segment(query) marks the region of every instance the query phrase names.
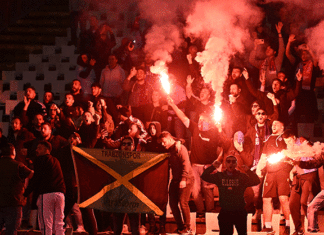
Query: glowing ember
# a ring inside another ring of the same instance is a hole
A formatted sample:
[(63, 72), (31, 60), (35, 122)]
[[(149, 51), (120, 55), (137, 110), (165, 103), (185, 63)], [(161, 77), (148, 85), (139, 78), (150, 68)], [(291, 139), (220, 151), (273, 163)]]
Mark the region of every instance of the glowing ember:
[(220, 123), (221, 119), (222, 119), (223, 113), (222, 109), (218, 106), (215, 106), (214, 117), (214, 119), (216, 123)]
[(160, 76), (160, 80), (163, 88), (168, 95), (170, 94), (170, 84), (168, 78), (169, 78), (167, 74), (163, 72), (161, 72)]
[(278, 163), (280, 161), (284, 158), (284, 154), (280, 152), (275, 154), (270, 155), (267, 159), (268, 162), (272, 164)]

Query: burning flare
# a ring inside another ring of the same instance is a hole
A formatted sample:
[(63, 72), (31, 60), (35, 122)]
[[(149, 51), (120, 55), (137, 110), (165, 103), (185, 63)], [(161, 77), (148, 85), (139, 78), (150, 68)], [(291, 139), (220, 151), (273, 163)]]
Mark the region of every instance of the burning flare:
[(268, 157), (267, 160), (270, 164), (275, 164), (282, 160), (284, 158), (284, 154), (280, 152), (279, 153), (273, 154)]
[(218, 124), (219, 124), (221, 120), (223, 115), (223, 111), (222, 110), (219, 106), (215, 106), (214, 117), (215, 122)]
[(170, 83), (168, 79), (169, 77), (165, 72), (161, 72), (160, 76), (160, 80), (163, 88), (168, 95), (170, 94)]

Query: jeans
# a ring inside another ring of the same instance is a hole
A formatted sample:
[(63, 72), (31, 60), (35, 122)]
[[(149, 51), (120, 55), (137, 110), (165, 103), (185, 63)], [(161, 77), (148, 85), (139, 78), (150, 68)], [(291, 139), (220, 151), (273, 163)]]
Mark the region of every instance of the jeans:
[(64, 222), (63, 223), (64, 215), (64, 194), (60, 192), (54, 192), (52, 193), (40, 194), (37, 199), (38, 215), (38, 219), (39, 225), (42, 235), (50, 235), (54, 234), (59, 235), (64, 235), (65, 231), (63, 228)]
[(321, 191), (321, 192), (317, 194), (317, 195), (311, 202), (308, 206), (307, 212), (308, 226), (308, 230), (312, 231), (317, 230), (319, 230), (318, 221), (318, 211), (322, 209), (324, 206), (324, 190)]
[[(190, 229), (190, 213), (189, 202), (191, 191), (193, 186), (194, 180), (193, 178), (189, 178), (188, 180), (187, 178), (187, 183), (185, 188), (179, 188), (179, 186), (180, 182), (178, 181), (172, 180), (170, 184), (169, 191), (169, 199), (170, 207), (172, 211), (174, 218), (177, 224), (178, 229), (183, 229), (183, 225), (185, 225), (186, 229)], [(182, 211), (182, 218), (180, 211), (178, 205), (180, 202), (181, 213)], [(183, 216), (183, 222), (182, 219)]]
[[(211, 212), (214, 208), (214, 198), (213, 189), (215, 185), (207, 182), (201, 179), (201, 176), (204, 170), (205, 165), (201, 165), (193, 164), (192, 167), (193, 172), (195, 181), (195, 186), (194, 191), (198, 190), (198, 194), (197, 198), (195, 195), (194, 200), (194, 202), (196, 206), (197, 210), (197, 213)], [(204, 204), (204, 200), (202, 199), (205, 199), (205, 206)]]
[(22, 216), (22, 206), (13, 206), (11, 207), (6, 207), (0, 208), (0, 231), (4, 226), (5, 224), (6, 230), (6, 234), (9, 235), (16, 235), (21, 222)]
[(302, 225), (301, 217), (302, 215), (306, 215), (307, 211), (307, 205), (308, 201), (311, 201), (314, 197), (313, 193), (311, 192), (315, 189), (314, 188), (313, 184), (315, 183), (317, 176), (317, 171), (302, 175), (295, 175), (294, 178), (293, 185), (290, 196), (289, 201), (289, 205), (291, 214), (295, 227), (296, 231), (301, 229)]

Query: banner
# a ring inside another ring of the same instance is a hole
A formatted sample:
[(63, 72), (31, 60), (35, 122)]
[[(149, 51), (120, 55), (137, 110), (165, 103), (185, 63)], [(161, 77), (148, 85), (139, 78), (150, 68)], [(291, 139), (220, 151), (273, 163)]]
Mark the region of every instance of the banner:
[(158, 215), (162, 215), (168, 199), (168, 183), (169, 179), (168, 154), (160, 154), (144, 152), (107, 150), (107, 149), (80, 148), (73, 146), (72, 153), (75, 168), (78, 187), (78, 202), (80, 207), (85, 207), (112, 212), (137, 213), (153, 213)]

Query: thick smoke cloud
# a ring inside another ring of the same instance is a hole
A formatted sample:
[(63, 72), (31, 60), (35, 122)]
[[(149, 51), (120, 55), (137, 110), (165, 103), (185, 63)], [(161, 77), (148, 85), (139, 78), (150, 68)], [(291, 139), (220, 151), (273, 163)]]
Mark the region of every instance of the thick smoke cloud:
[(290, 158), (294, 159), (298, 159), (302, 157), (312, 157), (317, 156), (321, 154), (324, 154), (324, 143), (316, 142), (312, 145), (314, 146), (309, 146), (307, 142), (305, 140), (300, 146), (294, 145), (286, 150), (283, 150), (284, 155)]
[(172, 59), (171, 55), (173, 51), (181, 45), (182, 41), (181, 34), (183, 26), (181, 24), (177, 19), (180, 9), (183, 11), (188, 11), (191, 4), (191, 1), (157, 0), (143, 0), (138, 3), (141, 14), (141, 16), (149, 21), (152, 25), (146, 35), (146, 44), (144, 50), (145, 52), (150, 54), (152, 59), (156, 61), (155, 66), (150, 70), (154, 73), (166, 72), (167, 70), (166, 63), (170, 63)]
[(322, 69), (324, 69), (324, 46), (323, 42), (324, 34), (324, 21), (322, 21), (316, 26), (307, 30), (306, 31), (306, 35), (308, 39), (308, 44), (311, 50), (313, 50), (318, 59), (319, 67)]
[(187, 21), (188, 25), (185, 32), (189, 35), (191, 34), (197, 37), (204, 37), (206, 43), (205, 50), (197, 56), (196, 60), (202, 64), (202, 75), (206, 83), (211, 82), (214, 90), (217, 91), (216, 96), (216, 105), (220, 105), (222, 88), (228, 72), (230, 57), (237, 52), (243, 52), (244, 48), (243, 41), (250, 36), (248, 31), (249, 27), (257, 25), (262, 19), (262, 15), (261, 10), (251, 3), (251, 1), (239, 0), (228, 1), (218, 0), (213, 0), (209, 1), (201, 1), (196, 3), (193, 13), (188, 16)]

